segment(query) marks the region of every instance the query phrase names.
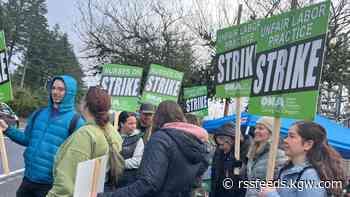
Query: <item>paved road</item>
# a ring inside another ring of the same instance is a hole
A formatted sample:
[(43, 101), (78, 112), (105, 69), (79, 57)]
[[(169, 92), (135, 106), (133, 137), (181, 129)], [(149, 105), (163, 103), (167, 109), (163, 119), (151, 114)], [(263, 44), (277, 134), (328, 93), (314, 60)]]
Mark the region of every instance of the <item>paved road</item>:
[(16, 191), (20, 184), (22, 180), (23, 174), (23, 170), (18, 170), (20, 171), (11, 172), (11, 175), (9, 175), (5, 177), (0, 177), (0, 197), (15, 197), (16, 195)]
[(4, 176), (1, 161), (0, 164), (0, 197), (15, 197), (15, 193), (18, 187), (21, 182), (23, 175), (23, 170), (24, 166), (23, 155), (24, 147), (21, 146), (16, 144), (7, 138), (5, 138), (5, 141), (7, 152), (9, 163), (10, 170), (11, 172), (9, 176)]
[[(14, 171), (20, 169), (24, 167), (23, 155), (24, 147), (16, 144), (9, 139), (7, 138), (5, 138), (5, 143), (8, 157), (9, 163), (10, 171)], [(4, 173), (3, 172), (2, 164), (0, 161), (0, 175)]]

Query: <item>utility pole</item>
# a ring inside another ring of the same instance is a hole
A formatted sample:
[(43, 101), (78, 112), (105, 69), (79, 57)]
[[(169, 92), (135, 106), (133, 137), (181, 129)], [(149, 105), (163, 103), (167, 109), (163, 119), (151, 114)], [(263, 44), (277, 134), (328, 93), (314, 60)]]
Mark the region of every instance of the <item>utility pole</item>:
[(24, 87), (24, 83), (26, 72), (27, 67), (26, 63), (27, 65), (26, 60), (23, 66), (23, 69), (22, 74), (20, 87), (23, 88)]
[(336, 104), (335, 119), (338, 121), (339, 118), (341, 118), (341, 110), (342, 98), (343, 88), (343, 84), (340, 84), (339, 86), (338, 95), (336, 99)]

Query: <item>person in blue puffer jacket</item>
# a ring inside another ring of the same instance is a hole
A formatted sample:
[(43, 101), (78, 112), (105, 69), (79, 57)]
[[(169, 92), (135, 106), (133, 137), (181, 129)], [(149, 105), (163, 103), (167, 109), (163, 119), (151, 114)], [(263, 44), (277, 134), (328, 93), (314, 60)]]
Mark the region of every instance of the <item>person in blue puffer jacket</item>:
[(75, 98), (77, 91), (77, 84), (76, 80), (69, 76), (64, 75), (53, 78), (51, 85), (50, 83), (48, 106), (40, 109), (34, 112), (27, 121), (27, 125), (24, 132), (12, 127), (9, 127), (4, 120), (0, 120), (0, 128), (10, 139), (19, 144), (27, 147), (24, 152), (25, 168), (24, 177), (16, 195), (18, 197), (44, 197), (51, 188), (53, 181), (53, 166), (55, 156), (61, 144), (70, 136), (71, 132), (77, 129), (83, 125), (84, 121), (81, 117), (75, 110)]

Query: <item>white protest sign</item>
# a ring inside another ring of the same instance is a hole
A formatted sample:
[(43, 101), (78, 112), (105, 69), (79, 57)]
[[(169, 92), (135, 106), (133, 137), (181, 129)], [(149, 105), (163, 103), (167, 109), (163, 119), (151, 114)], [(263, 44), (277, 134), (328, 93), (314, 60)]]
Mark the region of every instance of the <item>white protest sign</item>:
[(107, 155), (103, 156), (95, 159), (82, 162), (78, 164), (77, 172), (76, 177), (74, 193), (74, 197), (96, 197), (98, 193), (103, 192), (104, 188), (105, 179), (107, 164)]

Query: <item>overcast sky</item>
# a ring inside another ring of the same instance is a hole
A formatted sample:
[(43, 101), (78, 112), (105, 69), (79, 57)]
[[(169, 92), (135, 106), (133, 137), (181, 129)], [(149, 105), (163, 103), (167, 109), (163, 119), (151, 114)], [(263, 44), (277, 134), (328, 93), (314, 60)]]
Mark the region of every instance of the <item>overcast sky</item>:
[[(79, 54), (82, 47), (81, 41), (80, 41), (77, 33), (74, 27), (78, 24), (78, 21), (80, 17), (77, 7), (77, 3), (80, 0), (47, 0), (48, 12), (47, 16), (49, 24), (51, 28), (56, 24), (59, 24), (62, 32), (68, 33), (70, 43), (73, 45), (75, 53), (78, 58), (83, 55)], [(84, 84), (88, 86), (95, 85), (99, 82), (97, 77), (89, 77), (85, 79), (87, 80)], [(79, 63), (84, 64), (84, 60), (79, 59)]]
[(47, 16), (50, 27), (52, 28), (54, 24), (59, 24), (61, 28), (61, 31), (65, 32), (69, 35), (69, 39), (74, 48), (75, 52), (78, 53), (81, 47), (80, 41), (75, 31), (74, 26), (77, 22), (79, 17), (79, 15), (77, 7), (77, 0), (47, 0), (48, 12)]

